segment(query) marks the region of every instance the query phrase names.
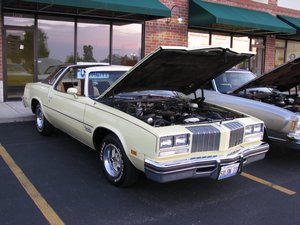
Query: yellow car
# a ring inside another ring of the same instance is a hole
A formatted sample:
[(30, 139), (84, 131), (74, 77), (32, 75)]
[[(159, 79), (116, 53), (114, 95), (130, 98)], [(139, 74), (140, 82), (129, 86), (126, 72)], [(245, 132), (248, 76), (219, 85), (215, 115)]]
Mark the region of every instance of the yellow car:
[(24, 93), (23, 99), (25, 106), (30, 107), (36, 115), (36, 125), (38, 132), (44, 135), (50, 135), (54, 127), (67, 133), (93, 149), (99, 150), (99, 158), (106, 177), (112, 184), (119, 186), (127, 186), (133, 184), (138, 178), (140, 172), (145, 173), (148, 178), (158, 182), (166, 182), (190, 178), (209, 177), (220, 180), (239, 174), (245, 165), (264, 158), (270, 146), (263, 141), (264, 131), (264, 123), (260, 120), (245, 114), (228, 109), (206, 103), (204, 96), (196, 96), (192, 99), (187, 96), (215, 77), (250, 56), (234, 52), (227, 49), (219, 48), (189, 49), (181, 47), (160, 47), (131, 68), (119, 66), (102, 66), (74, 65), (61, 69), (59, 73), (51, 76), (43, 82), (27, 84)]

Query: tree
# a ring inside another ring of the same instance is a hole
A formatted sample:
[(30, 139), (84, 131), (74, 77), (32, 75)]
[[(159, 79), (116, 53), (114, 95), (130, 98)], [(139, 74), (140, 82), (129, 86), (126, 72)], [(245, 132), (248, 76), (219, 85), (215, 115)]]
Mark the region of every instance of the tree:
[(84, 45), (83, 48), (83, 61), (88, 62), (96, 62), (96, 60), (93, 56), (93, 46), (89, 45)]

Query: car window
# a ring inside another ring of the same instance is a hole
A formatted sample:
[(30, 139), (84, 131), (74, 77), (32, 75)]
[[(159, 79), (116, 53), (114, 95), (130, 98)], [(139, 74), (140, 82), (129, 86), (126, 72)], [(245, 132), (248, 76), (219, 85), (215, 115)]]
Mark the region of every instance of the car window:
[(89, 76), (88, 93), (89, 97), (94, 98), (99, 96), (100, 95), (112, 85), (117, 79), (123, 75), (126, 71), (125, 70), (123, 71), (94, 71), (90, 72), (88, 76)]
[(248, 82), (256, 77), (254, 74), (249, 71), (228, 71), (215, 78), (215, 81), (218, 91), (222, 93), (227, 93), (236, 89)]
[(84, 76), (83, 71), (85, 70), (74, 68), (70, 68), (60, 79), (58, 83), (56, 85), (55, 90), (66, 93), (69, 87), (70, 88), (75, 88), (78, 90), (77, 95), (83, 95), (84, 91)]

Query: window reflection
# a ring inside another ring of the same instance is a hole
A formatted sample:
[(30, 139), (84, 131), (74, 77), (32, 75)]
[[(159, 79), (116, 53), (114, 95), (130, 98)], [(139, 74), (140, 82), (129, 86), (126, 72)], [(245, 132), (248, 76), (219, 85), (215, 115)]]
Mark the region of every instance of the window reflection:
[(234, 36), (233, 39), (233, 45), (232, 47), (235, 51), (240, 52), (245, 52), (249, 51), (250, 45), (250, 39), (249, 37), (241, 36)]
[(263, 38), (253, 38), (251, 42), (251, 51), (256, 53), (256, 55), (250, 58), (250, 70), (254, 73), (258, 75), (261, 75), (263, 71), (263, 65), (264, 47), (264, 42)]
[(25, 84), (33, 81), (33, 31), (28, 29), (24, 30), (7, 30), (6, 33), (5, 43), (6, 45), (6, 66), (7, 78), (6, 82), (7, 88), (7, 97), (10, 99), (20, 98), (23, 93)]
[(81, 23), (78, 23), (77, 28), (78, 37), (77, 38), (77, 51), (78, 53), (77, 58), (77, 62), (81, 61), (86, 62), (108, 62), (109, 54), (109, 41), (110, 25), (106, 24)]
[(17, 26), (33, 26), (34, 24), (34, 19), (32, 15), (32, 17), (28, 15), (19, 14), (5, 13), (4, 20), (4, 25)]
[(130, 24), (122, 25), (118, 24), (118, 25), (114, 24), (116, 25), (113, 25), (113, 32), (112, 55), (112, 64), (119, 65), (127, 65), (132, 66), (138, 62), (141, 58), (141, 39), (142, 25), (140, 24)]
[(215, 46), (221, 46), (225, 48), (230, 48), (231, 37), (226, 35), (213, 34), (212, 37), (212, 45)]
[(288, 41), (287, 44), (287, 54), (286, 61), (289, 61), (294, 59), (298, 57), (300, 57), (300, 42), (298, 41)]
[(75, 63), (74, 54), (74, 22), (39, 19), (38, 22), (38, 79), (41, 80), (50, 75), (46, 72), (49, 71), (49, 67), (56, 67), (64, 63)]
[(285, 53), (285, 40), (278, 40), (277, 38), (275, 45), (275, 65), (276, 67), (282, 65), (284, 63)]
[(208, 46), (209, 44), (209, 33), (192, 32), (188, 32), (188, 46), (191, 48), (195, 48), (199, 47)]

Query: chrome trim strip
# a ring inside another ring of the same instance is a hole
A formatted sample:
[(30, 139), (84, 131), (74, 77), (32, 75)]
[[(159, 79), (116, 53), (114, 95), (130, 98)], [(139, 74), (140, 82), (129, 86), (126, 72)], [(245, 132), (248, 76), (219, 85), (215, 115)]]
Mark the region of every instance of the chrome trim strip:
[(175, 167), (188, 166), (191, 164), (198, 164), (197, 168), (199, 168), (199, 163), (206, 164), (213, 164), (217, 162), (223, 163), (221, 162), (224, 161), (233, 161), (240, 158), (246, 159), (253, 156), (266, 153), (269, 149), (269, 145), (266, 143), (262, 143), (257, 145), (246, 148), (242, 148), (232, 154), (232, 153), (222, 155), (214, 156), (206, 156), (193, 158), (188, 158), (188, 159), (169, 162), (160, 163), (153, 160), (147, 159), (145, 159), (145, 167), (152, 166), (156, 168), (163, 169), (165, 169)]

